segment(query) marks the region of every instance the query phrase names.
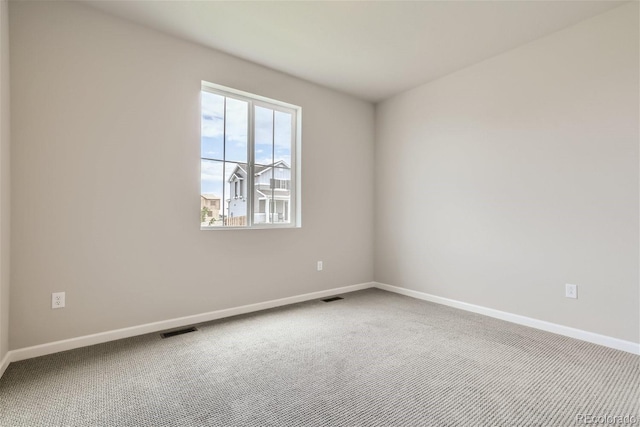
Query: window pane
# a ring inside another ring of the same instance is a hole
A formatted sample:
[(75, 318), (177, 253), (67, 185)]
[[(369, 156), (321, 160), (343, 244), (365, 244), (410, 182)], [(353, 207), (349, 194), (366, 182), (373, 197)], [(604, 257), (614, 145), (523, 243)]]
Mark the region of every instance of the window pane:
[(227, 213), (224, 221), (226, 226), (233, 226), (235, 227), (247, 225), (247, 183), (248, 185), (247, 175), (248, 167), (246, 163), (241, 163), (225, 162), (225, 181), (227, 186), (226, 195)]
[(289, 168), (277, 168), (260, 166), (256, 166), (256, 170), (254, 194), (254, 224), (275, 223), (289, 223), (291, 220), (291, 172)]
[(255, 164), (270, 165), (273, 163), (273, 154), (274, 116), (274, 111), (269, 109), (258, 106), (256, 106), (254, 112), (255, 130)]
[(225, 160), (245, 163), (247, 162), (248, 130), (248, 102), (226, 97), (226, 131)]
[[(296, 224), (298, 211), (295, 207), (295, 197), (292, 191), (292, 171), (297, 143), (295, 130), (298, 107), (249, 95), (203, 81), (201, 95), (201, 224), (202, 228), (221, 227), (246, 227), (264, 224)], [(252, 122), (254, 129), (248, 128)]]
[(223, 192), (225, 185), (223, 170), (223, 162), (208, 160), (201, 160), (201, 226), (222, 226), (223, 222), (224, 196)]
[(292, 114), (284, 112), (276, 111), (274, 117), (274, 163), (281, 161), (285, 162), (287, 166), (292, 166), (291, 158), (292, 136)]
[(273, 178), (273, 168), (262, 166), (255, 166), (254, 193), (254, 211), (253, 220), (254, 224), (263, 224), (272, 222), (271, 209), (272, 206), (273, 192), (271, 188), (271, 181)]
[(223, 160), (223, 155), (224, 113), (224, 97), (204, 91), (201, 91), (201, 157), (204, 158)]
[(287, 167), (283, 168), (279, 167), (273, 169), (273, 173), (271, 182), (272, 198), (272, 221), (275, 223), (289, 223), (291, 216), (290, 206), (291, 196), (291, 170)]

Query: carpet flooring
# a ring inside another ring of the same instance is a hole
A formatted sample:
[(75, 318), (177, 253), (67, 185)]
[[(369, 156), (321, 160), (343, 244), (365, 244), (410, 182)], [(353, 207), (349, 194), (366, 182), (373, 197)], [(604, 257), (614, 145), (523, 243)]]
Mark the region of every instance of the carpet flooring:
[(155, 333), (12, 363), (0, 381), (0, 425), (11, 427), (62, 426), (188, 426), (540, 426), (619, 425), (640, 425), (640, 357), (616, 350), (375, 289), (343, 294), (344, 299), (328, 303), (317, 300), (198, 325), (198, 331), (165, 339)]

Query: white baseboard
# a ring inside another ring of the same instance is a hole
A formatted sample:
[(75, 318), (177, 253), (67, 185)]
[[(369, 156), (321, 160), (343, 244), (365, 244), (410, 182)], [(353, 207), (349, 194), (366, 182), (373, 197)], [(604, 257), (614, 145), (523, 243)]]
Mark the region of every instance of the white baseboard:
[(356, 291), (374, 287), (384, 290), (456, 308), (519, 324), (624, 351), (640, 355), (640, 344), (590, 332), (485, 307), (445, 298), (417, 291), (377, 282), (368, 282), (359, 284), (310, 293), (232, 308), (220, 310), (156, 322), (53, 342), (9, 351), (2, 360), (0, 364), (0, 378), (8, 367), (9, 363), (59, 352), (131, 337), (205, 322), (232, 316), (254, 312), (334, 295)]
[(513, 323), (530, 327), (589, 342), (638, 355), (640, 355), (640, 344), (561, 325), (532, 318), (459, 301), (441, 297), (417, 291), (399, 287), (377, 282), (374, 282), (374, 286), (380, 289), (427, 301), (468, 311), (507, 321)]
[(10, 361), (10, 356), (11, 358), (10, 352), (7, 352), (0, 363), (0, 379), (4, 373), (9, 365)]
[(3, 362), (4, 370), (9, 363), (68, 350), (140, 335), (196, 324), (232, 316), (249, 313), (329, 296), (356, 291), (373, 287), (373, 282), (359, 284), (310, 293), (237, 307), (204, 313), (115, 330), (28, 347), (9, 351)]

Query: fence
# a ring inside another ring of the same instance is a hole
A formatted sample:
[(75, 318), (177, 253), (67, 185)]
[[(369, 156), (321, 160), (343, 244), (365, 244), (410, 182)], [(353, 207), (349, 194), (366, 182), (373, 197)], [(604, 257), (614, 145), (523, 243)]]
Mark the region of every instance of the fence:
[(229, 217), (224, 220), (224, 225), (227, 226), (246, 226), (247, 224), (247, 217), (245, 216), (240, 216), (238, 217)]

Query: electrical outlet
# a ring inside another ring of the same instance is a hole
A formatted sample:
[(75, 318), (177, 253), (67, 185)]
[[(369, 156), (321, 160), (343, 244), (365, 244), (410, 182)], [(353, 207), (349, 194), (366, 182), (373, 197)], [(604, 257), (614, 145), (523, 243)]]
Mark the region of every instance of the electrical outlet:
[(323, 261), (318, 261), (317, 264), (317, 271), (322, 271), (323, 269)]
[(65, 306), (65, 292), (55, 292), (57, 293), (52, 293), (52, 309), (64, 308)]
[(569, 298), (577, 299), (577, 285), (571, 284), (566, 284), (565, 287), (565, 295), (568, 299)]

